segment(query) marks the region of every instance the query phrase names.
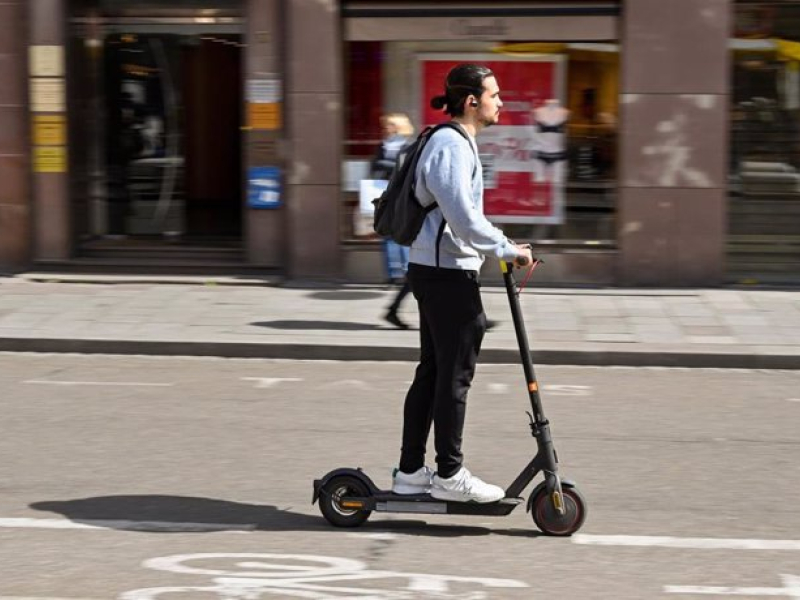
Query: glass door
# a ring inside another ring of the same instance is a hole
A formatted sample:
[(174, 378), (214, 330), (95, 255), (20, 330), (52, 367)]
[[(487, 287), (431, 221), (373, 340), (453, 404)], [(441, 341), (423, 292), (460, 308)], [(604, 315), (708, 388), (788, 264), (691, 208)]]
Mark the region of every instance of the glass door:
[(188, 243), (210, 245), (240, 241), (242, 229), (241, 134), (243, 91), (242, 71), (243, 47), (240, 19), (226, 17), (221, 22), (213, 17), (118, 15), (89, 10), (73, 18), (71, 53), (71, 133), (73, 142), (72, 187), (77, 227), (85, 244), (107, 241)]

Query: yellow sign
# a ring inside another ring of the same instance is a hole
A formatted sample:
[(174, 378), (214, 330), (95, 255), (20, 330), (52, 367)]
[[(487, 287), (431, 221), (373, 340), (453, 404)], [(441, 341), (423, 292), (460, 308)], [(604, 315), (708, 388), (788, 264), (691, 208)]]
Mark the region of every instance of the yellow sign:
[(67, 169), (66, 161), (67, 161), (66, 146), (40, 146), (34, 148), (34, 171), (41, 173), (64, 173)]
[(492, 48), (492, 52), (510, 54), (537, 54), (541, 53), (545, 54), (562, 53), (567, 49), (567, 45), (563, 43), (546, 43), (526, 42), (522, 43), (501, 44)]
[(249, 125), (252, 129), (269, 130), (281, 129), (281, 104), (276, 102), (274, 103), (248, 103), (248, 121)]
[(793, 60), (795, 61), (800, 60), (800, 43), (794, 41), (779, 39), (773, 39), (774, 42), (778, 49), (781, 58), (785, 60)]
[(41, 145), (58, 146), (66, 144), (66, 128), (65, 117), (62, 115), (33, 115), (33, 141), (34, 145)]
[(31, 102), (31, 110), (34, 112), (63, 112), (65, 109), (65, 87), (64, 78), (33, 78), (30, 80)]
[(64, 47), (59, 45), (32, 45), (29, 50), (30, 70), (30, 75), (36, 77), (60, 77), (64, 75)]

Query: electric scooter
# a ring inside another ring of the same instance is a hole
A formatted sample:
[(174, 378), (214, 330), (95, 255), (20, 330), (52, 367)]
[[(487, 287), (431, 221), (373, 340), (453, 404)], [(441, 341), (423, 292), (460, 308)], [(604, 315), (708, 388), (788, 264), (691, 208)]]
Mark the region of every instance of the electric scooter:
[[(513, 264), (501, 260), (501, 268), (508, 297), (532, 410), (528, 413), (531, 431), (538, 448), (536, 455), (505, 491), (505, 498), (489, 503), (460, 502), (439, 500), (428, 494), (402, 495), (379, 489), (360, 468), (341, 468), (333, 470), (314, 482), (312, 504), (318, 500), (322, 514), (330, 524), (340, 527), (356, 527), (364, 523), (373, 511), (397, 513), (503, 516), (510, 514), (524, 500), (521, 496), (526, 488), (541, 471), (545, 478), (534, 487), (527, 501), (527, 511), (531, 513), (536, 526), (545, 534), (557, 536), (568, 536), (578, 531), (585, 521), (587, 509), (585, 500), (573, 481), (561, 478), (558, 473), (558, 459), (554, 448), (549, 425), (543, 411), (539, 387), (535, 374), (519, 301), (521, 289), (513, 275)], [(535, 258), (528, 271), (528, 277), (541, 261)]]

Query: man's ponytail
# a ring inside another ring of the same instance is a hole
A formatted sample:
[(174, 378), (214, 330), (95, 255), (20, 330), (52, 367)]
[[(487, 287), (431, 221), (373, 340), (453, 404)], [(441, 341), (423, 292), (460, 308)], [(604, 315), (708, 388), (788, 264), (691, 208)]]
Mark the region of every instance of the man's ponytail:
[(447, 104), (447, 100), (445, 95), (439, 95), (441, 96), (436, 96), (431, 99), (430, 104), (431, 107), (436, 110), (440, 110), (444, 109)]

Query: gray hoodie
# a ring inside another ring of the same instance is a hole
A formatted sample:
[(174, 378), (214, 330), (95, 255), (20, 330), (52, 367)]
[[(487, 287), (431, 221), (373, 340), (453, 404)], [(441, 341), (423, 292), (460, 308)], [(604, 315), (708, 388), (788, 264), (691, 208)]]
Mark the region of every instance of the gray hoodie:
[(447, 224), (440, 245), (439, 267), (479, 271), (486, 255), (511, 262), (517, 257), (518, 253), (510, 240), (486, 219), (483, 213), (483, 175), (475, 141), (470, 135), (468, 141), (456, 131), (449, 128), (442, 128), (431, 137), (423, 150), (416, 170), (416, 195), (423, 207), (435, 202), (439, 205), (428, 214), (421, 230), (411, 247), (409, 255), (409, 262), (429, 266), (436, 266), (436, 242), (443, 214)]

